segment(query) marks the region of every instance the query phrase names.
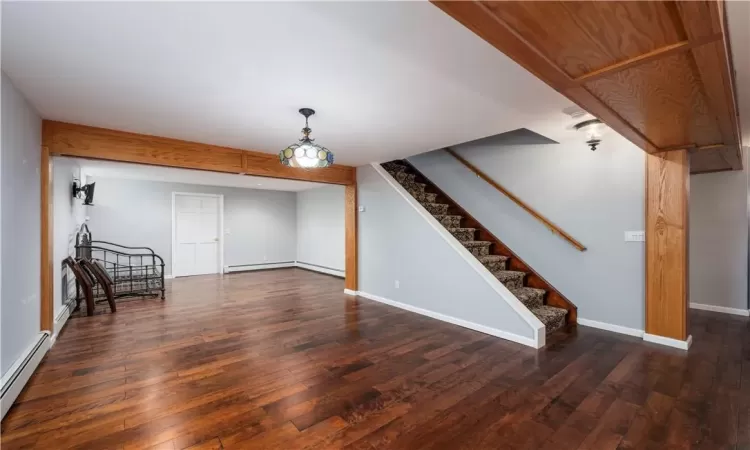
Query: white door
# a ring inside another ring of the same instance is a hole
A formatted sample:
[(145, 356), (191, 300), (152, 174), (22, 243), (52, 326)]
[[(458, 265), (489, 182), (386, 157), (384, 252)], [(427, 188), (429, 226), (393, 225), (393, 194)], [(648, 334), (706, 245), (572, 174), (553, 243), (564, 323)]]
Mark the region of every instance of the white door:
[(185, 276), (216, 273), (220, 273), (220, 238), (221, 196), (198, 195), (174, 193), (174, 227), (173, 276)]

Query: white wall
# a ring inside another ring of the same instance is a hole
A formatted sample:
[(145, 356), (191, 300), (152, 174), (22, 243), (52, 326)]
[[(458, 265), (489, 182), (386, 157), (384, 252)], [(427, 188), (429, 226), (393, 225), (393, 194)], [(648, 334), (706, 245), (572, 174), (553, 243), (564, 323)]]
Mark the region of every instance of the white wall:
[[(423, 310), (513, 334), (532, 341), (535, 337), (535, 330), (514, 311), (489, 285), (438, 233), (433, 227), (370, 166), (357, 168), (358, 192), (359, 204), (365, 207), (366, 211), (358, 213), (358, 263), (359, 291)], [(397, 280), (400, 287), (394, 286)]]
[(75, 283), (72, 273), (61, 262), (68, 256), (75, 256), (75, 238), (80, 225), (84, 222), (86, 209), (91, 207), (84, 207), (81, 200), (72, 198), (71, 187), (74, 178), (79, 179), (81, 167), (75, 159), (55, 157), (53, 161), (53, 259), (54, 266), (53, 275), (53, 295), (54, 315), (56, 319), (63, 308), (63, 304), (75, 295)]
[(165, 260), (167, 276), (171, 273), (172, 192), (192, 192), (224, 195), (224, 220), (225, 234), (224, 253), (224, 266), (231, 266), (296, 261), (296, 196), (294, 192), (272, 191), (224, 187), (217, 187), (150, 181), (91, 178), (96, 184), (94, 206), (88, 208), (89, 226), (95, 240), (105, 240), (125, 245), (150, 247)]
[(339, 271), (345, 271), (345, 232), (344, 217), (345, 211), (344, 204), (345, 188), (341, 186), (326, 186), (297, 193), (297, 261)]
[(436, 151), (408, 158), (413, 164), (578, 307), (578, 317), (643, 330), (645, 325), (644, 314), (645, 282), (644, 243), (624, 243), (624, 231), (644, 229), (645, 153), (616, 133), (608, 133), (599, 149), (593, 152), (579, 139), (569, 143), (541, 144), (521, 136), (497, 137), (458, 146), (454, 150), (582, 243), (588, 250), (582, 253), (548, 230), (545, 226), (475, 175), (445, 151)]
[(690, 234), (689, 249), (690, 303), (748, 310), (748, 180), (747, 171), (734, 171), (695, 175), (690, 176), (689, 230)]
[(3, 72), (2, 77), (2, 105), (0, 170), (1, 220), (0, 264), (2, 281), (0, 285), (0, 372), (4, 375), (17, 359), (25, 356), (24, 351), (38, 339), (40, 327), (40, 179), (41, 119)]

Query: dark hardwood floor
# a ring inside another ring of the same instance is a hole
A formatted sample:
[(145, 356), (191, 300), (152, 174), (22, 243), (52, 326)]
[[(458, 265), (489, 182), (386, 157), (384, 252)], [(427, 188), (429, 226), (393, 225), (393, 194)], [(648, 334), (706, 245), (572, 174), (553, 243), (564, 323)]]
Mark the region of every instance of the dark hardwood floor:
[(750, 448), (750, 325), (746, 318), (693, 311), (691, 318), (694, 344), (689, 353), (648, 344), (640, 340), (588, 328), (550, 336), (548, 346), (540, 351), (363, 299), (344, 296), (342, 280), (297, 269), (281, 270), (173, 280), (165, 300), (135, 300), (118, 304), (118, 313), (71, 319), (56, 344), (2, 423), (2, 449), (32, 448), (45, 449), (221, 448), (482, 449), (699, 449)]

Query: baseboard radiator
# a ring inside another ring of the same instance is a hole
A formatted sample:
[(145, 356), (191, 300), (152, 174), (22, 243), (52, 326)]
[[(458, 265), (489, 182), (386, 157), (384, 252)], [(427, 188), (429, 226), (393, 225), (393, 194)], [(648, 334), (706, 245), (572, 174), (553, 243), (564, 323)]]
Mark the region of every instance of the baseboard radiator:
[(39, 334), (37, 342), (31, 346), (21, 358), (19, 362), (13, 365), (9, 370), (7, 375), (2, 378), (2, 389), (0, 399), (0, 418), (4, 417), (15, 401), (49, 349), (51, 344), (50, 336), (48, 332), (43, 332)]

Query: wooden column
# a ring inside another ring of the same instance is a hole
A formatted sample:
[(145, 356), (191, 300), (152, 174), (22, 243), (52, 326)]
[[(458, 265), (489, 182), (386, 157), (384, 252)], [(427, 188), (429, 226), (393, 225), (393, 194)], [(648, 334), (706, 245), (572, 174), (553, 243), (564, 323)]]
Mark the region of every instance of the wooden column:
[(688, 150), (671, 151), (647, 155), (646, 188), (646, 333), (653, 335), (684, 341), (688, 338), (688, 273), (688, 238), (689, 160)]
[(40, 238), (41, 250), (40, 280), (41, 284), (40, 293), (40, 305), (41, 309), (40, 322), (40, 330), (52, 332), (54, 324), (53, 291), (53, 230), (52, 163), (48, 146), (43, 146), (41, 150), (40, 176), (41, 188), (40, 210), (41, 216), (41, 234)]
[(355, 176), (355, 183), (346, 185), (345, 190), (345, 290), (357, 291), (358, 287), (358, 254), (357, 250), (358, 232), (357, 216), (358, 212), (357, 196), (356, 173)]

